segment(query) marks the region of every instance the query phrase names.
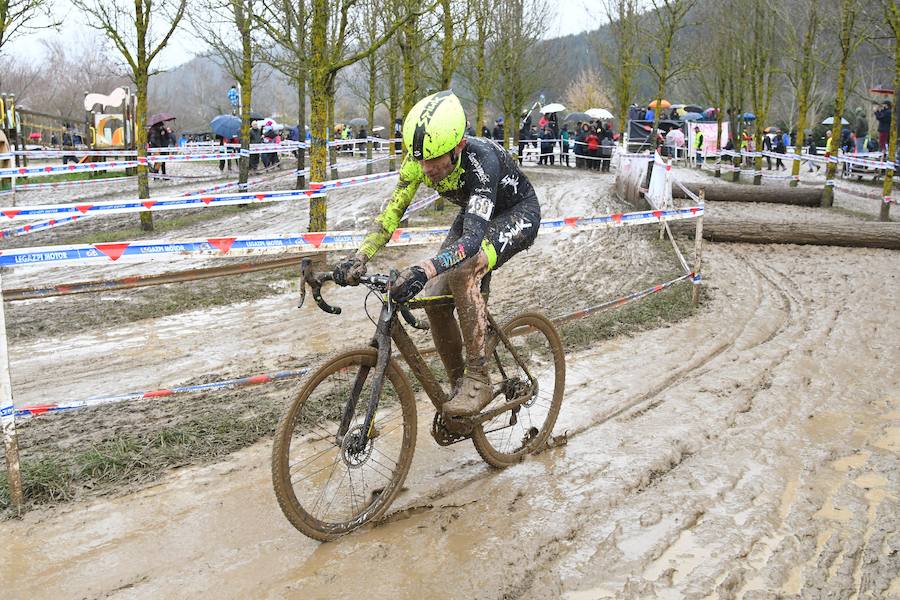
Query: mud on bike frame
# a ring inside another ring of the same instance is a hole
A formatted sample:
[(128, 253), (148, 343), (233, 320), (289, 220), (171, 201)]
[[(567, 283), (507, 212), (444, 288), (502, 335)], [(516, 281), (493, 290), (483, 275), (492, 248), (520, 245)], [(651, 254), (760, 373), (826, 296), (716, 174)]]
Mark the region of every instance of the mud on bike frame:
[[(390, 299), (390, 290), (399, 273), (393, 269), (389, 275), (377, 274), (361, 276), (360, 283), (379, 295), (382, 307), (370, 345), (377, 349), (377, 359), (364, 424), (356, 431), (368, 433), (351, 440), (351, 450), (362, 452), (373, 433), (374, 418), (381, 395), (384, 379), (391, 356), (393, 342), (437, 410), (435, 428), (439, 426), (442, 405), (449, 399), (433, 372), (397, 317), (398, 312), (411, 327), (422, 330), (429, 330), (428, 322), (417, 318), (411, 311), (429, 306), (452, 305), (454, 301), (451, 295), (412, 299), (402, 304)], [(440, 424), (440, 430), (433, 431), (439, 444), (447, 445), (467, 439), (473, 428), (523, 404), (538, 387), (537, 379), (491, 314), (486, 310), (489, 328), (486, 343), (486, 352), (492, 352), (505, 384), (493, 395), (505, 394), (507, 401), (475, 416), (449, 419)], [(331, 314), (341, 314), (342, 309), (327, 303), (321, 295), (322, 284), (333, 279), (332, 272), (312, 272), (310, 258), (301, 261), (301, 298), (298, 306), (304, 306), (307, 284), (319, 309)], [(369, 371), (369, 367), (361, 367), (352, 385), (350, 397), (344, 407), (335, 442), (339, 447), (343, 444)], [(496, 352), (497, 343), (502, 343), (528, 378), (527, 382), (508, 378)], [(510, 337), (528, 332), (530, 326), (509, 333)]]

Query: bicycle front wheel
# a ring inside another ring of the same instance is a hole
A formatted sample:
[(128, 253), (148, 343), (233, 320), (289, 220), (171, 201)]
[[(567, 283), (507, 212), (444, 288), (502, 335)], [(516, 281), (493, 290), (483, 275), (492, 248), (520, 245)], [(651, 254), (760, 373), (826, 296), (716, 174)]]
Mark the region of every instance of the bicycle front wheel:
[[(328, 541), (345, 534), (382, 515), (397, 495), (408, 472), (415, 446), (416, 418), (414, 395), (407, 380), (393, 360), (388, 365), (372, 427), (365, 431), (364, 422), (373, 383), (377, 353), (374, 348), (362, 348), (340, 354), (326, 363), (308, 380), (290, 406), (277, 429), (272, 456), (273, 482), (278, 502), (287, 519), (302, 533), (317, 540)], [(358, 390), (358, 400), (352, 411), (346, 409), (353, 390)]]
[[(495, 467), (502, 468), (519, 462), (528, 454), (540, 448), (552, 431), (559, 413), (565, 386), (565, 355), (560, 338), (552, 322), (540, 313), (524, 313), (514, 317), (502, 327), (522, 364), (517, 361), (510, 350), (502, 341), (498, 341), (487, 361), (496, 397), (484, 410), (489, 411), (526, 390), (531, 396), (520, 406), (502, 413), (476, 427), (472, 433), (473, 444), (484, 461)], [(536, 385), (532, 385), (528, 372), (536, 381)]]

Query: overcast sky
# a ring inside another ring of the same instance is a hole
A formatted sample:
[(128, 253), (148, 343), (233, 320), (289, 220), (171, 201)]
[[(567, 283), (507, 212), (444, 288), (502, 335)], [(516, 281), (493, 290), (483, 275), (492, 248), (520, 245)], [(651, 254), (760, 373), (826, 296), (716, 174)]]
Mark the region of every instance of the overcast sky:
[[(41, 39), (61, 36), (68, 44), (88, 43), (96, 33), (85, 25), (86, 21), (78, 11), (68, 2), (58, 1), (56, 10), (57, 18), (65, 24), (61, 32), (44, 32), (24, 36), (8, 46), (4, 53), (8, 55), (18, 55), (33, 61), (41, 59), (43, 55)], [(577, 33), (598, 27), (601, 22), (602, 9), (600, 0), (549, 0), (551, 5), (556, 7), (557, 13), (546, 25), (544, 37), (548, 38)], [(185, 27), (176, 34), (160, 56), (158, 67), (171, 68), (189, 60), (194, 56), (199, 48)]]

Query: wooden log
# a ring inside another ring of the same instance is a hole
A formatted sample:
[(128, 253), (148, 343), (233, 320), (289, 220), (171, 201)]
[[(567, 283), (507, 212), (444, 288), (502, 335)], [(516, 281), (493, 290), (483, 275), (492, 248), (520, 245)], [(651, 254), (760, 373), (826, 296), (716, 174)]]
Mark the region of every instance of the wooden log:
[[(716, 217), (705, 215), (702, 233), (703, 239), (718, 242), (754, 243), (761, 244), (790, 244), (880, 248), (900, 250), (900, 223), (870, 222), (824, 223), (807, 222), (799, 223), (789, 223), (758, 219), (740, 219)], [(678, 221), (670, 223), (673, 233), (689, 236), (693, 236), (695, 225), (687, 221)]]
[[(698, 194), (700, 189), (705, 189), (706, 201), (721, 202), (727, 201), (740, 202), (754, 202), (773, 203), (815, 207), (820, 205), (822, 188), (777, 188), (766, 186), (718, 184), (700, 184), (692, 183), (685, 186), (694, 194)], [(688, 198), (687, 194), (677, 186), (672, 186), (673, 198)]]

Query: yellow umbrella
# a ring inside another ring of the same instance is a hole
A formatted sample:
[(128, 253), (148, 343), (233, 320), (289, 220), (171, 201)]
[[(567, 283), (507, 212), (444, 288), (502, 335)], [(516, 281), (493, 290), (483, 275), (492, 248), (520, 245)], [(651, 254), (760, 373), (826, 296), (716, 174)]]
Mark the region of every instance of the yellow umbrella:
[[(668, 101), (664, 99), (659, 102), (661, 108), (669, 108), (673, 105)], [(656, 109), (657, 107), (657, 101), (655, 100), (648, 104), (648, 107), (652, 109)]]

